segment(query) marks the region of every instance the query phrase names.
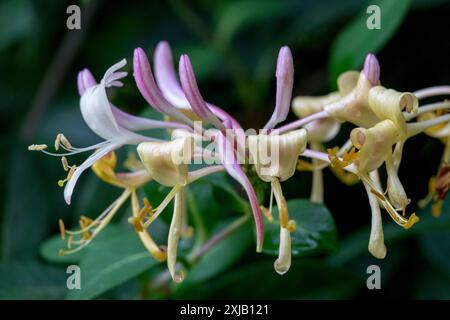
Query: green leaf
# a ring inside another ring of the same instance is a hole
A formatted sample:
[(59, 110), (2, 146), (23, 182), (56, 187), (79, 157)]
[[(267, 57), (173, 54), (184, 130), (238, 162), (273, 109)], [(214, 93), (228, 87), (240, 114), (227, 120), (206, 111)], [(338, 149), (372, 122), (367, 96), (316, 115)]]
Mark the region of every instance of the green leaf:
[(62, 240), (59, 234), (52, 237), (48, 239), (41, 245), (40, 249), (40, 253), (43, 258), (51, 262), (65, 264), (78, 263), (85, 255), (88, 251), (106, 241), (107, 242), (110, 237), (113, 237), (125, 231), (122, 227), (113, 224), (109, 224), (86, 248), (76, 253), (67, 255), (60, 256), (59, 253), (60, 249), (65, 249), (67, 245), (67, 240)]
[(5, 262), (0, 263), (0, 299), (62, 299), (66, 291), (66, 274), (64, 269), (48, 266), (32, 260), (23, 261)]
[[(297, 256), (303, 256), (321, 253), (337, 252), (338, 248), (338, 242), (336, 229), (332, 215), (326, 207), (320, 204), (314, 203), (304, 199), (295, 199), (287, 202), (290, 219), (295, 220), (297, 227), (295, 231), (291, 233), (292, 243), (292, 255)], [(278, 220), (275, 217), (278, 217), (278, 210), (274, 207), (274, 222), (265, 223), (265, 238), (263, 252), (272, 255), (278, 255), (279, 237), (280, 228)]]
[(156, 260), (152, 258), (140, 242), (138, 237), (133, 231), (129, 230), (108, 239), (89, 250), (82, 259), (80, 264), (81, 274), (81, 290), (71, 290), (66, 297), (69, 299), (91, 299), (97, 297), (103, 293), (133, 278), (157, 264)]
[(0, 51), (6, 48), (12, 44), (20, 41), (32, 36), (36, 32), (36, 28), (39, 28), (39, 25), (34, 7), (31, 1), (23, 0), (10, 1), (3, 1), (0, 5)]
[(383, 47), (396, 32), (404, 18), (410, 5), (410, 0), (378, 0), (370, 2), (370, 5), (379, 5), (381, 12), (381, 29), (368, 29), (366, 23), (370, 15), (366, 13), (367, 6), (364, 6), (364, 10), (349, 24), (339, 33), (332, 46), (330, 60), (330, 78), (332, 87), (336, 87), (336, 80), (340, 73), (352, 69), (360, 68), (365, 58), (368, 53), (375, 53)]

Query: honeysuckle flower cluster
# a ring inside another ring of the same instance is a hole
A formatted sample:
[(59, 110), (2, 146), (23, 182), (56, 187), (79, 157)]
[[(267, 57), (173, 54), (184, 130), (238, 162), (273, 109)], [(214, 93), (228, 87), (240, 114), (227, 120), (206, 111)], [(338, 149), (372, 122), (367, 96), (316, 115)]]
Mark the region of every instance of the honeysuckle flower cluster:
[[(127, 63), (125, 58), (108, 69), (98, 83), (87, 68), (79, 72), (77, 82), (80, 99), (80, 111), (88, 127), (104, 141), (97, 144), (81, 148), (74, 147), (61, 132), (56, 137), (53, 153), (45, 144), (31, 145), (28, 149), (59, 157), (68, 176), (57, 183), (64, 188), (65, 201), (70, 204), (78, 178), (88, 167), (103, 181), (123, 190), (120, 196), (95, 219), (81, 216), (79, 230), (70, 230), (60, 221), (61, 237), (67, 241), (67, 247), (61, 250), (61, 254), (75, 253), (88, 245), (108, 224), (123, 205), (130, 199), (132, 211), (129, 220), (148, 252), (158, 261), (167, 261), (167, 266), (173, 281), (180, 282), (184, 276), (181, 265), (177, 261), (177, 251), (180, 238), (189, 234), (185, 193), (190, 184), (203, 177), (223, 170), (242, 187), (248, 199), (256, 230), (256, 252), (262, 252), (264, 237), (264, 219), (272, 220), (272, 201), (274, 197), (279, 214), (280, 235), (279, 254), (274, 263), (275, 271), (282, 275), (289, 270), (291, 263), (291, 234), (296, 228), (296, 222), (290, 219), (281, 183), (292, 177), (297, 170), (311, 170), (313, 174), (311, 201), (323, 202), (324, 188), (322, 170), (329, 166), (344, 183), (352, 184), (362, 180), (372, 212), (369, 252), (378, 259), (386, 256), (382, 223), (381, 209), (385, 209), (397, 224), (407, 230), (420, 220), (414, 213), (407, 214), (410, 200), (398, 174), (404, 145), (408, 139), (422, 132), (442, 140), (446, 145), (438, 175), (430, 180), (430, 194), (422, 203), (435, 199), (438, 206), (448, 191), (450, 183), (450, 114), (446, 113), (450, 106), (446, 101), (420, 106), (419, 101), (425, 98), (450, 94), (450, 87), (431, 87), (414, 93), (398, 91), (381, 86), (379, 63), (373, 54), (368, 53), (362, 71), (346, 71), (337, 80), (337, 91), (318, 97), (292, 97), (294, 82), (294, 61), (289, 47), (280, 48), (276, 68), (276, 100), (273, 114), (261, 130), (244, 130), (236, 119), (219, 107), (204, 100), (199, 89), (191, 62), (187, 55), (181, 55), (177, 74), (168, 42), (160, 42), (155, 49), (153, 69), (143, 49), (134, 49), (133, 64), (133, 76), (137, 88), (146, 102), (164, 117), (164, 121), (144, 118), (126, 113), (112, 103), (107, 94), (108, 88), (122, 86), (121, 80), (128, 75), (123, 70)], [(147, 228), (165, 211), (171, 201), (175, 202), (166, 244), (156, 244)], [(139, 189), (148, 183), (156, 183), (171, 188), (166, 197), (155, 208), (148, 198), (139, 199)], [(253, 167), (259, 179), (270, 184), (271, 189), (269, 208), (259, 201), (248, 175), (249, 166)], [(139, 159), (135, 159), (127, 172), (116, 172), (117, 160), (115, 151), (126, 145), (134, 145)], [(345, 121), (355, 126), (345, 144), (324, 151), (324, 144), (333, 140)], [(171, 137), (168, 141), (154, 138), (141, 131), (157, 128), (169, 130)], [(81, 165), (69, 164), (68, 156), (87, 152), (92, 152)], [(299, 119), (280, 126), (286, 119), (291, 107)], [(387, 171), (387, 183), (383, 187), (378, 171), (383, 167)], [(193, 170), (192, 163), (203, 165)]]

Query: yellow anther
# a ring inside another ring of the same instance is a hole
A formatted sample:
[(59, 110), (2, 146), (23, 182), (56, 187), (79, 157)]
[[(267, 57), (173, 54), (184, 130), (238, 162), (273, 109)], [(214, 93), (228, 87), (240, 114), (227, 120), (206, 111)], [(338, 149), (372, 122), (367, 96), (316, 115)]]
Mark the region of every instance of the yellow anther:
[(328, 156), (333, 167), (342, 168), (343, 168), (355, 162), (358, 157), (358, 153), (354, 147), (352, 148), (350, 152), (345, 152), (342, 157), (342, 161), (337, 155), (339, 148), (335, 147), (331, 149), (326, 150), (328, 151)]
[(29, 151), (39, 151), (47, 149), (48, 146), (45, 144), (31, 144), (33, 145), (29, 145), (28, 148)]
[(291, 233), (296, 231), (297, 227), (296, 221), (294, 220), (289, 220), (289, 221), (286, 228), (287, 228), (288, 231), (291, 232)]
[(128, 220), (129, 223), (132, 224), (137, 232), (140, 232), (144, 231), (143, 225), (139, 217), (130, 217)]
[(84, 231), (83, 234), (82, 239), (86, 241), (90, 239), (92, 235), (90, 231), (88, 230)]
[(355, 184), (359, 181), (359, 177), (356, 175), (350, 172), (345, 171), (343, 168), (331, 166), (330, 168), (335, 175), (339, 180), (345, 184), (350, 186)]
[(432, 209), (431, 212), (433, 216), (433, 217), (437, 218), (441, 216), (443, 203), (443, 200), (438, 200), (432, 205)]
[(410, 228), (416, 223), (420, 220), (418, 216), (415, 215), (415, 213), (412, 213), (408, 219), (408, 220), (404, 226), (403, 224), (403, 228), (408, 229)]
[(63, 165), (63, 169), (66, 171), (68, 171), (70, 167), (68, 164), (67, 158), (63, 156), (61, 159), (62, 165)]
[(288, 218), (289, 218), (288, 213), (288, 208), (287, 208), (285, 199), (283, 196), (281, 203), (279, 207), (279, 211), (280, 225), (286, 229), (289, 221)]
[(386, 201), (386, 199), (384, 195), (373, 189), (369, 190), (380, 200), (382, 201)]
[(140, 209), (138, 214), (136, 215), (138, 216), (130, 217), (128, 220), (129, 223), (132, 224), (137, 232), (141, 232), (145, 229), (144, 228), (143, 224), (144, 220), (147, 216), (151, 218), (152, 214), (153, 214), (153, 210), (152, 206), (147, 198), (143, 198), (144, 207)]
[(64, 256), (65, 255), (65, 251), (62, 249), (60, 249), (58, 253), (60, 257), (61, 256)]
[(297, 163), (297, 170), (302, 171), (313, 171), (315, 167), (312, 163), (299, 159)]
[(62, 144), (65, 148), (70, 149), (72, 148), (72, 146), (71, 144), (65, 136), (61, 133), (59, 133), (56, 138), (55, 141), (55, 145), (54, 143), (55, 151), (56, 149), (57, 151)]
[(72, 243), (74, 238), (73, 235), (70, 235), (67, 242), (67, 246), (70, 250), (72, 247)]
[(65, 238), (65, 234), (66, 234), (65, 230), (65, 226), (63, 220), (61, 219), (59, 219), (59, 225), (61, 237), (62, 240), (66, 239)]
[(268, 209), (263, 206), (260, 206), (260, 208), (262, 212), (269, 221), (273, 221), (273, 217), (271, 213)]

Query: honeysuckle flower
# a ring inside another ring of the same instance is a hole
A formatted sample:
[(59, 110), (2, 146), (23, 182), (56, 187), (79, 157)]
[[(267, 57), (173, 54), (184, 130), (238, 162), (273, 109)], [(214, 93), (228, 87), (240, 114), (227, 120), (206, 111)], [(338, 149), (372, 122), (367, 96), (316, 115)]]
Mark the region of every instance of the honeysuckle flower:
[(129, 219), (135, 226), (136, 231), (140, 238), (144, 246), (153, 257), (160, 262), (166, 260), (166, 254), (165, 250), (157, 245), (147, 231), (140, 227), (140, 221), (143, 221), (151, 211), (151, 206), (146, 198), (144, 198), (144, 208), (140, 209), (137, 194), (137, 190), (143, 185), (152, 180), (146, 170), (141, 170), (133, 172), (120, 173), (116, 173), (117, 159), (114, 152), (111, 152), (98, 160), (93, 164), (92, 169), (97, 176), (102, 180), (108, 183), (124, 190), (122, 194), (101, 214), (95, 220), (82, 216), (80, 219), (80, 230), (74, 231), (66, 230), (63, 222), (60, 220), (61, 235), (64, 240), (68, 234), (67, 244), (68, 248), (60, 250), (60, 254), (71, 254), (79, 251), (89, 244), (108, 224), (127, 199), (131, 196), (133, 217)]
[(176, 272), (176, 260), (178, 244), (180, 237), (182, 225), (183, 207), (182, 203), (184, 194), (183, 188), (188, 182), (188, 161), (193, 157), (193, 152), (190, 139), (186, 138), (176, 139), (170, 142), (159, 143), (155, 142), (149, 142), (138, 145), (137, 150), (140, 158), (147, 170), (154, 180), (165, 186), (172, 187), (168, 197), (162, 203), (169, 203), (174, 196), (174, 209), (169, 231), (167, 253), (167, 263), (169, 271), (174, 281), (179, 282), (183, 281), (184, 275), (182, 271), (178, 274)]
[[(108, 99), (106, 89), (110, 87), (118, 87), (122, 86), (121, 80), (128, 73), (117, 71), (126, 65), (126, 60), (125, 58), (108, 69), (100, 83), (96, 84), (92, 74), (86, 69), (80, 72), (77, 81), (79, 91), (82, 95), (80, 101), (80, 109), (84, 120), (91, 130), (105, 141), (85, 148), (75, 148), (70, 143), (62, 134), (58, 134), (55, 144), (56, 151), (61, 147), (67, 151), (66, 153), (52, 153), (41, 149), (44, 153), (56, 156), (66, 156), (96, 149), (98, 149), (79, 166), (71, 166), (67, 178), (59, 182), (60, 186), (67, 182), (64, 191), (64, 197), (67, 203), (70, 204), (72, 193), (78, 179), (83, 172), (101, 158), (110, 152), (127, 144), (137, 144), (143, 141), (151, 141), (155, 139), (141, 135), (132, 131), (152, 128), (176, 128), (181, 126), (177, 124), (144, 119), (127, 114), (111, 104)], [(31, 146), (30, 150), (36, 149)]]
[(379, 120), (369, 106), (368, 99), (369, 91), (374, 87), (378, 85), (379, 81), (380, 68), (377, 59), (373, 54), (369, 54), (365, 59), (364, 68), (359, 74), (357, 81), (355, 81), (355, 71), (347, 72), (340, 76), (338, 83), (342, 98), (325, 106), (324, 109), (330, 116), (339, 121), (344, 122), (346, 121), (362, 127), (368, 128), (376, 124)]
[[(197, 120), (198, 116), (195, 115), (182, 87), (177, 77), (177, 74), (174, 67), (172, 53), (169, 44), (165, 41), (160, 41), (155, 49), (154, 58), (155, 78), (160, 90), (165, 98), (174, 106), (193, 119)], [(214, 115), (223, 121), (226, 120), (231, 121), (233, 129), (241, 129), (241, 127), (235, 119), (222, 109), (208, 102), (204, 102)], [(189, 77), (193, 77), (192, 73)], [(184, 60), (188, 58), (183, 58)]]
[(257, 173), (261, 180), (271, 183), (272, 193), (275, 197), (278, 208), (280, 225), (280, 239), (279, 256), (274, 265), (276, 271), (280, 274), (284, 274), (289, 270), (291, 261), (290, 255), (291, 239), (289, 232), (295, 230), (295, 221), (290, 221), (286, 202), (281, 189), (280, 181), (284, 181), (291, 177), (295, 172), (298, 159), (300, 155), (305, 149), (307, 141), (307, 133), (304, 128), (281, 135), (271, 134), (266, 134), (252, 135), (248, 137), (249, 152)]
[[(369, 173), (377, 169), (385, 162), (388, 175), (388, 191), (391, 198), (398, 199), (403, 198), (405, 193), (393, 165), (392, 147), (396, 143), (399, 134), (396, 126), (392, 120), (385, 120), (380, 122), (373, 127), (368, 129), (362, 128), (356, 128), (351, 131), (351, 140), (354, 146), (360, 150), (354, 162), (358, 170), (358, 175), (364, 183), (371, 187), (375, 194), (394, 220), (401, 226), (405, 228), (409, 228), (418, 220), (414, 213), (407, 219), (398, 214), (391, 204), (369, 177)], [(402, 203), (401, 210), (404, 210), (407, 204)]]
[(150, 176), (156, 181), (162, 185), (173, 188), (157, 208), (154, 209), (150, 218), (141, 226), (146, 229), (163, 211), (173, 198), (174, 200), (174, 209), (168, 237), (167, 254), (167, 263), (169, 271), (174, 281), (180, 282), (184, 279), (184, 274), (181, 270), (177, 275), (176, 268), (176, 261), (178, 246), (183, 226), (183, 220), (186, 215), (184, 203), (184, 188), (190, 183), (205, 175), (223, 170), (223, 166), (217, 166), (204, 168), (191, 173), (188, 170), (188, 165), (194, 156), (193, 141), (193, 136), (186, 136), (167, 142), (144, 142), (138, 145), (137, 151), (141, 160)]

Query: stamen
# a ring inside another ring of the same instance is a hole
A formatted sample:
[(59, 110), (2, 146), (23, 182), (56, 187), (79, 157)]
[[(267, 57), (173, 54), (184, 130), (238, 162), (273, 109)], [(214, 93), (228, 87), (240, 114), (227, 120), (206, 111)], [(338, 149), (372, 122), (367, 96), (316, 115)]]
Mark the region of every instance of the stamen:
[(280, 226), (284, 228), (286, 228), (289, 220), (288, 214), (288, 210), (286, 205), (286, 201), (282, 193), (282, 191), (280, 183), (278, 179), (274, 178), (271, 183), (272, 188), (274, 193), (278, 208), (279, 214)]
[[(166, 250), (158, 246), (154, 241), (150, 235), (146, 230), (138, 231), (135, 224), (136, 231), (144, 246), (147, 250), (156, 260), (161, 262), (166, 260), (167, 255)], [(139, 208), (139, 203), (135, 189), (132, 189), (132, 195), (131, 202), (132, 206), (133, 218), (135, 218), (135, 221), (139, 221), (139, 215), (141, 210)], [(145, 197), (144, 200), (144, 206), (151, 209), (151, 205)], [(142, 228), (142, 223), (137, 224)], [(133, 222), (130, 223), (134, 224)]]
[(355, 162), (358, 158), (360, 153), (355, 151), (357, 150), (353, 147), (350, 151), (351, 152), (344, 152), (342, 156), (342, 161), (338, 156), (337, 154), (339, 150), (338, 146), (327, 150), (329, 159), (331, 163), (332, 166), (339, 168), (344, 168)]
[(158, 207), (153, 210), (153, 214), (149, 218), (143, 225), (144, 228), (148, 228), (153, 221), (155, 221), (162, 212), (167, 206), (170, 202), (175, 196), (182, 186), (178, 184), (172, 188), (172, 189), (166, 197), (160, 204)]
[(300, 171), (312, 171), (316, 168), (315, 167), (312, 163), (305, 161), (301, 159), (299, 159), (297, 163), (297, 170)]
[(144, 220), (148, 215), (150, 219), (151, 218), (153, 214), (153, 209), (150, 203), (147, 198), (142, 199), (144, 203), (144, 207), (139, 210), (136, 215), (128, 219), (129, 223), (134, 225), (136, 232), (140, 232), (144, 231), (143, 224)]
[[(83, 237), (79, 240), (74, 240), (73, 237), (69, 237), (69, 240), (67, 244), (70, 250), (65, 250), (61, 249), (59, 255), (72, 254), (81, 250), (89, 244), (108, 224), (126, 200), (130, 195), (131, 191), (130, 189), (126, 189), (117, 200), (104, 211), (97, 219), (93, 220), (89, 218), (84, 216), (80, 217), (80, 225), (83, 229), (76, 231), (65, 231), (72, 236), (77, 235), (81, 233)], [(71, 249), (72, 244), (80, 244), (77, 248)], [(90, 229), (95, 226), (95, 230), (91, 233)], [(103, 219), (100, 222), (99, 219)]]
[(297, 227), (296, 221), (294, 220), (289, 220), (289, 221), (287, 225), (287, 230), (291, 233), (296, 231)]
[(28, 150), (31, 151), (41, 151), (46, 149), (49, 147), (45, 144), (33, 144), (29, 146), (28, 145)]
[(65, 226), (63, 220), (61, 219), (59, 219), (59, 225), (61, 237), (62, 240), (66, 239), (65, 238), (65, 234), (66, 234), (65, 230)]
[(67, 149), (72, 149), (72, 146), (68, 139), (61, 133), (59, 133), (56, 138), (54, 144), (55, 150), (59, 150), (59, 147), (62, 146), (66, 148)]
[(419, 217), (417, 217), (413, 212), (407, 219), (401, 215), (394, 209), (392, 205), (380, 191), (376, 187), (371, 179), (364, 175), (360, 175), (361, 179), (371, 188), (371, 192), (378, 197), (380, 201), (383, 206), (388, 212), (391, 217), (397, 224), (406, 229), (410, 228), (419, 221)]
[(266, 208), (264, 206), (260, 206), (260, 208), (262, 212), (268, 220), (269, 221), (273, 221), (273, 217), (271, 213), (271, 211), (270, 211)]
[(67, 246), (70, 250), (72, 248), (72, 244), (74, 237), (73, 235), (70, 235), (67, 242)]
[(63, 167), (64, 171), (68, 171), (70, 166), (68, 164), (67, 158), (63, 156), (61, 159), (61, 160)]

